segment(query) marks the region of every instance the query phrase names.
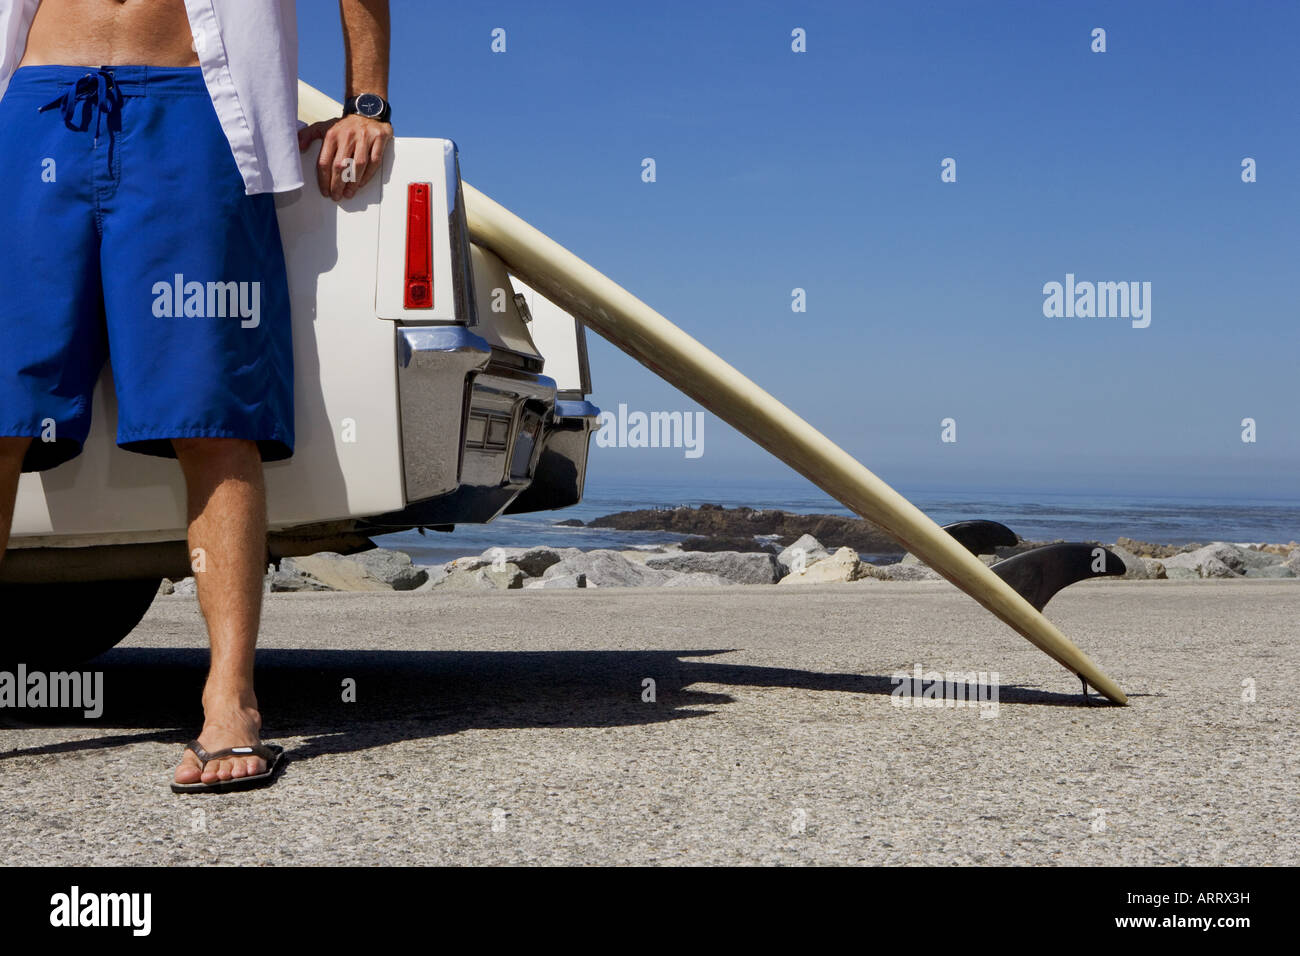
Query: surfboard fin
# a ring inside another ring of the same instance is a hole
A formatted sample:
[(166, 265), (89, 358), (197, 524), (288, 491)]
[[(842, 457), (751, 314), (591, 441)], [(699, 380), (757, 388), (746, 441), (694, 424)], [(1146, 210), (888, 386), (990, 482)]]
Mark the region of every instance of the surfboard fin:
[(1049, 545), (1022, 553), (993, 565), (990, 569), (1014, 589), (1040, 612), (1057, 592), (1074, 583), (1096, 577), (1121, 576), (1127, 571), (1123, 561), (1110, 551), (1099, 546), (1081, 543), (1065, 543)]
[(943, 526), (943, 530), (969, 551), (977, 556), (984, 554), (993, 554), (996, 547), (1009, 547), (1018, 544), (1020, 540), (1019, 536), (1004, 524), (989, 520), (966, 520)]

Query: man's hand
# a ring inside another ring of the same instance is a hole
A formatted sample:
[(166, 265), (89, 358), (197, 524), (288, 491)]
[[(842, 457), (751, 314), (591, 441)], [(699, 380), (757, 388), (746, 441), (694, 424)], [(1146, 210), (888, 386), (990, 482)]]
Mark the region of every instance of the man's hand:
[(352, 197), (380, 170), (384, 151), (393, 134), (392, 124), (353, 114), (341, 119), (333, 119), (315, 123), (298, 131), (300, 151), (305, 151), (314, 140), (323, 140), (317, 163), (318, 184), (322, 195), (338, 200)]

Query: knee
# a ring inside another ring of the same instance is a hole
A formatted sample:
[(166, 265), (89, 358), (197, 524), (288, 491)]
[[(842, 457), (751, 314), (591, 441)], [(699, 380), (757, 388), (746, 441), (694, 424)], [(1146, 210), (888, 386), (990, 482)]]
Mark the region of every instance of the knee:
[(179, 462), (184, 466), (192, 465), (203, 466), (224, 466), (242, 469), (261, 462), (260, 452), (257, 443), (251, 440), (220, 438), (180, 438), (171, 440)]

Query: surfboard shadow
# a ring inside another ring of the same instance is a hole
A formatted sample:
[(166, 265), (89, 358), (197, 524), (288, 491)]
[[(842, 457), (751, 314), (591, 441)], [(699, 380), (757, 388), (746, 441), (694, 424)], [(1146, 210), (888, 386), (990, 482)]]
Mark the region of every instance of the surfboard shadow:
[[(697, 685), (780, 688), (892, 696), (899, 685), (891, 676), (835, 673), (698, 660), (730, 652), (728, 648), (653, 651), (403, 651), (261, 650), (258, 656), (258, 696), (267, 714), (264, 737), (293, 736), (310, 738), (288, 752), (296, 761), (326, 754), (354, 753), (401, 741), (424, 739), (476, 729), (627, 727), (706, 717), (736, 700), (732, 695), (695, 689)], [(88, 738), (11, 750), (0, 758), (78, 752), (144, 741), (185, 743), (201, 723), (199, 696), (208, 663), (205, 649), (117, 648), (81, 667), (103, 672), (104, 699), (102, 716), (87, 720), (79, 710), (0, 710), (0, 727), (102, 727), (116, 731)], [(1080, 694), (1063, 694), (1009, 683), (995, 687), (998, 706), (1089, 707)], [(963, 697), (976, 706), (976, 688), (945, 681), (935, 696)], [(654, 701), (645, 699), (652, 685)]]

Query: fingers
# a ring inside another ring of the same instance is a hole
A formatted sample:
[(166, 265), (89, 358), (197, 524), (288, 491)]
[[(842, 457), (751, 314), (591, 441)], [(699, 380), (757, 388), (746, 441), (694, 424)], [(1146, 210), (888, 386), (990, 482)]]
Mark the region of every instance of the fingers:
[(333, 126), (322, 136), (322, 145), (316, 164), (318, 186), (323, 196), (332, 196), (333, 162), (337, 151), (338, 143), (338, 138)]
[(368, 148), (368, 162), (364, 174), (360, 176), (358, 188), (363, 187), (382, 167), (382, 158), (388, 142), (392, 137), (392, 127), (387, 124), (373, 124), (369, 127)]
[(355, 124), (348, 122), (341, 122), (333, 127), (326, 135), (321, 155), (318, 161), (318, 174), (324, 169), (328, 174), (327, 189), (323, 189), (324, 193), (336, 201), (354, 193), (355, 173), (354, 168), (357, 133)]
[(306, 151), (312, 142), (323, 138), (330, 127), (339, 120), (332, 119), (315, 123), (302, 128), (297, 131), (300, 152)]
[(351, 168), (345, 168), (343, 176), (345, 185), (343, 196), (349, 199), (355, 196), (359, 188), (369, 179), (372, 174), (370, 167), (370, 145), (364, 135), (358, 135), (351, 144)]
[(316, 164), (318, 186), (322, 194), (337, 201), (354, 197), (374, 176), (381, 167), (384, 150), (392, 135), (392, 126), (360, 117), (350, 116), (341, 121), (333, 120), (307, 127), (299, 132), (300, 144), (319, 138), (323, 142)]

